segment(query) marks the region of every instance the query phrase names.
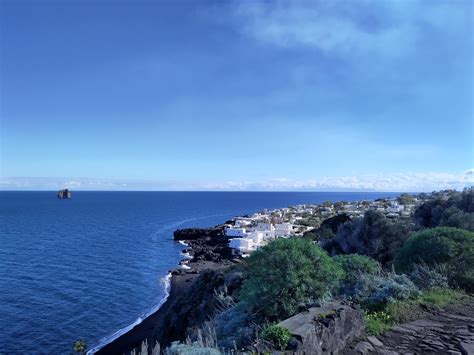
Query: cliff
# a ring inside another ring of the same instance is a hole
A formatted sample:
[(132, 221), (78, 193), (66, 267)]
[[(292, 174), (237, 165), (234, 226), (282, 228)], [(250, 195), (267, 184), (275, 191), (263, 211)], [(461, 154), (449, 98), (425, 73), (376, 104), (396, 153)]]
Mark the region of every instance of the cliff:
[(207, 229), (191, 228), (178, 230), (174, 234), (174, 239), (185, 241), (189, 246), (184, 250), (194, 257), (186, 264), (191, 268), (186, 270), (181, 268), (172, 271), (170, 294), (166, 302), (161, 306), (159, 310), (129, 331), (98, 351), (97, 354), (118, 354), (127, 353), (140, 346), (143, 340), (147, 339), (149, 344), (159, 342), (163, 349), (173, 341), (185, 339), (189, 331), (199, 327), (211, 318), (218, 307), (214, 291), (225, 288), (227, 292), (237, 288), (239, 279), (226, 279), (225, 275), (227, 268), (237, 262), (232, 254), (222, 228), (211, 228)]

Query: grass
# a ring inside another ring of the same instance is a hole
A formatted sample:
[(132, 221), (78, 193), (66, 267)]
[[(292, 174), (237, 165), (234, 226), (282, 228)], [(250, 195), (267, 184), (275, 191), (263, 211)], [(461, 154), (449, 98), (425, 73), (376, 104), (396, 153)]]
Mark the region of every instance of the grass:
[(391, 329), (395, 325), (416, 319), (423, 315), (424, 310), (442, 309), (449, 305), (462, 304), (467, 298), (466, 294), (461, 291), (452, 289), (445, 288), (439, 289), (439, 288), (426, 291), (414, 299), (399, 301), (388, 304), (382, 311), (374, 312), (366, 312), (364, 316), (367, 334), (372, 335), (379, 335), (384, 333)]
[(391, 328), (392, 324), (391, 316), (384, 311), (372, 312), (366, 312), (364, 317), (365, 321), (366, 331), (369, 335), (376, 335), (383, 334)]
[(451, 304), (459, 304), (463, 302), (467, 298), (466, 294), (461, 291), (452, 289), (445, 288), (443, 289), (433, 289), (426, 292), (421, 295), (418, 301), (420, 305), (430, 308), (436, 307), (437, 308), (443, 308)]

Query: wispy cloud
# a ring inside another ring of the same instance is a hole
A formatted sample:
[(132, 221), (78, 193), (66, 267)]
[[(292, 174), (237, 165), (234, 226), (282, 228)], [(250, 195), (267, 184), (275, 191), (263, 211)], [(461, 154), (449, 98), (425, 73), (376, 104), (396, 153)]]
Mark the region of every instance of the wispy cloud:
[(402, 173), (332, 177), (312, 178), (299, 180), (283, 177), (274, 178), (263, 181), (228, 181), (208, 183), (195, 182), (191, 181), (177, 182), (134, 180), (123, 180), (52, 178), (0, 178), (0, 190), (54, 190), (62, 188), (68, 188), (78, 190), (102, 190), (106, 191), (135, 190), (206, 191), (358, 191), (382, 191), (386, 192), (393, 191), (399, 192), (408, 191), (414, 192), (429, 191), (444, 189), (461, 189), (474, 185), (474, 168), (461, 173), (437, 173), (433, 172), (417, 173)]
[(355, 1), (307, 1), (281, 0), (268, 2), (235, 2), (232, 9), (236, 26), (243, 33), (264, 43), (281, 47), (310, 47), (333, 54), (340, 54), (353, 56), (362, 53), (398, 56), (413, 49), (425, 29), (441, 29), (445, 32), (456, 32), (460, 22), (465, 21), (467, 18), (460, 2), (407, 0), (403, 1), (388, 0), (384, 1), (369, 0)]
[(463, 173), (454, 174), (450, 173), (402, 173), (371, 175), (354, 176), (332, 177), (325, 177), (317, 179), (312, 179), (296, 180), (284, 178), (273, 179), (262, 182), (232, 182), (205, 185), (205, 189), (212, 190), (240, 190), (297, 191), (350, 191), (354, 190), (369, 191), (391, 191), (400, 192), (407, 191), (414, 192), (429, 191), (445, 189), (455, 189), (459, 190), (474, 185), (474, 176), (472, 169)]

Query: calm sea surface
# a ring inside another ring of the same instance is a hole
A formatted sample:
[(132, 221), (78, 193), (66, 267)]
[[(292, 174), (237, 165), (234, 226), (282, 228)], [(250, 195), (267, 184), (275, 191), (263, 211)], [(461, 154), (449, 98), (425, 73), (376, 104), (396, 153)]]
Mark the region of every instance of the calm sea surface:
[(98, 344), (100, 340), (129, 325), (158, 305), (166, 295), (163, 279), (170, 269), (177, 266), (183, 246), (172, 241), (172, 233), (176, 228), (213, 226), (237, 215), (256, 212), (265, 208), (285, 207), (294, 204), (319, 203), (328, 200), (359, 200), (398, 195), (391, 193), (302, 193), (152, 192), (73, 192), (72, 200), (57, 200), (55, 192), (0, 192), (0, 353), (70, 353), (75, 339), (84, 338), (90, 347)]

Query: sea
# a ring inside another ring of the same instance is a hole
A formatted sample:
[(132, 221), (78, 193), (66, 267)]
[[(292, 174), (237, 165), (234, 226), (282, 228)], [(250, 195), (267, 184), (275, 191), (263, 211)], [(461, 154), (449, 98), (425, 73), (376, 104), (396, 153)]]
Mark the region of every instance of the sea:
[(183, 245), (172, 241), (173, 231), (179, 228), (214, 226), (238, 215), (251, 214), (258, 211), (300, 204), (316, 204), (327, 200), (336, 201), (350, 201), (398, 196), (398, 193), (352, 192), (97, 192), (73, 191), (71, 199), (56, 199), (56, 192), (8, 192), (0, 192), (0, 353), (11, 354), (22, 353), (71, 354), (74, 341), (84, 339), (90, 349), (103, 346), (157, 309), (167, 297), (169, 270), (177, 267), (182, 257)]

